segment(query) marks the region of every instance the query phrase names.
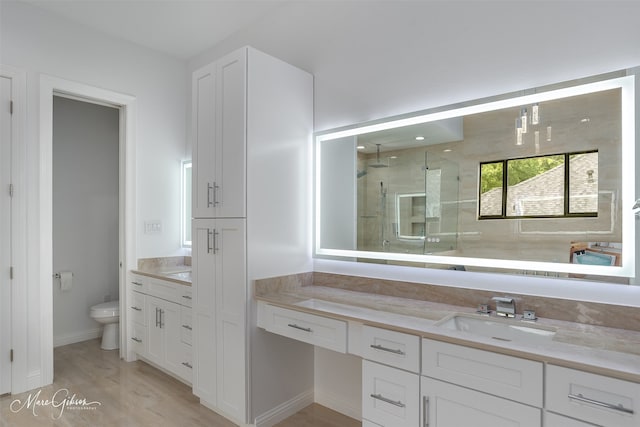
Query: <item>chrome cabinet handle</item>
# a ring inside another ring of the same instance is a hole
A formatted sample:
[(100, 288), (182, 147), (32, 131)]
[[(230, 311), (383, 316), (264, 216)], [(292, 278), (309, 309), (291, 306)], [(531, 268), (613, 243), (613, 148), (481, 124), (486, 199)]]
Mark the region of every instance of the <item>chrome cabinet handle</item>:
[(427, 396), (423, 396), (423, 427), (429, 427), (428, 412), (429, 399)]
[(131, 283), (138, 286), (143, 286), (143, 284), (139, 282), (135, 281), (132, 281)]
[(385, 397), (380, 394), (370, 394), (370, 397), (393, 405), (402, 408), (403, 408), (407, 405), (404, 404), (400, 401), (396, 401), (389, 399)]
[(164, 328), (164, 312), (166, 312), (162, 309), (160, 309), (160, 327), (161, 329)]
[(188, 368), (192, 369), (192, 365), (190, 363), (186, 362), (182, 362), (182, 365), (186, 366)]
[(190, 331), (192, 330), (192, 327), (188, 325), (182, 325), (182, 327)]
[(312, 332), (312, 330), (311, 328), (307, 328), (299, 326), (296, 324), (288, 324), (289, 327), (293, 328), (307, 332)]
[(142, 308), (135, 306), (131, 306), (131, 309), (138, 311), (142, 311)]
[(628, 414), (634, 414), (634, 410), (626, 408), (621, 404), (616, 405), (604, 402), (599, 401), (584, 397), (582, 394), (569, 394), (568, 397), (570, 399), (589, 404), (609, 409), (614, 410)]
[(213, 184), (213, 205), (214, 207), (218, 205), (219, 204), (218, 197), (218, 189), (220, 188), (215, 181)]
[(139, 343), (143, 342), (141, 341), (143, 340), (136, 337), (132, 337), (131, 339)]
[(217, 237), (219, 234), (216, 229), (210, 230), (212, 229), (208, 229), (207, 232), (207, 253), (211, 253), (216, 254), (219, 249), (217, 246)]
[(393, 349), (385, 347), (380, 345), (374, 344), (370, 345), (370, 347), (374, 349), (392, 353), (400, 355), (404, 355), (407, 354), (403, 351), (399, 349)]
[(155, 316), (156, 314), (155, 321), (155, 326), (158, 327), (159, 327), (160, 322), (159, 319), (159, 310), (156, 306), (155, 311)]
[(192, 297), (188, 295), (183, 295), (182, 298), (190, 300), (192, 300)]
[[(214, 205), (214, 202), (212, 202), (211, 197), (212, 191), (214, 188), (208, 181), (207, 183), (207, 207), (210, 207)], [(215, 198), (215, 192), (214, 194), (214, 200)]]

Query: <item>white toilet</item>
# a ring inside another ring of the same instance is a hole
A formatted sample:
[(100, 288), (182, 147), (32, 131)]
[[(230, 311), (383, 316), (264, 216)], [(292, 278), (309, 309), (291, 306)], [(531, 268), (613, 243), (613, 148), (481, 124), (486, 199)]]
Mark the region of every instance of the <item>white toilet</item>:
[(116, 300), (92, 306), (90, 310), (90, 316), (99, 323), (104, 324), (101, 347), (104, 350), (111, 350), (119, 348), (119, 301)]

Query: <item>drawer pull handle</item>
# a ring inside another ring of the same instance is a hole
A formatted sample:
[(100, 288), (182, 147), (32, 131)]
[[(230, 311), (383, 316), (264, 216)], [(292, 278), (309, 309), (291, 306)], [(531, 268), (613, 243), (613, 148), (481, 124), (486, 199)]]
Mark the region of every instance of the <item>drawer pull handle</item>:
[(631, 409), (625, 408), (622, 404), (616, 405), (587, 398), (580, 394), (574, 395), (576, 394), (569, 394), (568, 397), (570, 399), (585, 403), (618, 411), (628, 414), (634, 414), (634, 411)]
[(131, 283), (138, 286), (143, 286), (143, 284), (139, 282), (133, 281)]
[(190, 300), (192, 300), (192, 297), (189, 295), (182, 295), (182, 298)]
[(188, 325), (182, 325), (182, 327), (186, 329), (191, 331), (192, 329), (192, 327)]
[(379, 394), (370, 394), (370, 397), (393, 405), (401, 408), (405, 408), (403, 407), (407, 406), (400, 401), (395, 401), (387, 398)]
[(135, 306), (131, 306), (132, 309), (138, 311), (142, 311), (142, 308)]
[(312, 332), (312, 330), (311, 328), (307, 328), (299, 326), (295, 324), (288, 324), (289, 327), (293, 328), (307, 332)]
[(407, 354), (403, 351), (399, 349), (393, 349), (385, 347), (380, 345), (374, 344), (370, 345), (370, 347), (374, 349), (388, 352), (400, 355), (404, 355)]
[(187, 368), (192, 369), (192, 365), (190, 363), (186, 362), (182, 362), (182, 365), (186, 366)]
[(132, 337), (131, 339), (139, 343), (143, 342), (141, 341), (143, 340), (136, 337)]
[(423, 396), (423, 427), (429, 427), (428, 412), (429, 401), (429, 397), (427, 396)]

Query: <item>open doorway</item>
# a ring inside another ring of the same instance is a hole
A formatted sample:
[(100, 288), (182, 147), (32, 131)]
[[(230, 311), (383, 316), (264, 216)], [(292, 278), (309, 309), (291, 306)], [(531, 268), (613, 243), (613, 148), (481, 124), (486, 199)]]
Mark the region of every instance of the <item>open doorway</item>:
[[(56, 95), (53, 99), (53, 264), (54, 278), (52, 290), (53, 294), (53, 343), (56, 347), (104, 336), (104, 350), (111, 350), (119, 348), (119, 229), (119, 107), (111, 105), (104, 105)], [(113, 331), (109, 339), (107, 331)]]
[[(41, 384), (50, 384), (53, 380), (54, 370), (53, 349), (55, 344), (62, 344), (59, 336), (54, 343), (54, 287), (60, 288), (60, 282), (55, 273), (70, 272), (72, 280), (70, 290), (67, 284), (65, 293), (72, 293), (76, 286), (88, 286), (84, 281), (93, 279), (73, 275), (75, 267), (55, 266), (66, 270), (54, 271), (54, 206), (59, 203), (54, 200), (54, 103), (63, 99), (115, 110), (118, 116), (118, 209), (118, 223), (117, 228), (118, 255), (114, 259), (117, 272), (117, 286), (109, 280), (108, 292), (98, 291), (79, 304), (84, 317), (89, 315), (91, 306), (102, 301), (119, 297), (119, 325), (126, 325), (126, 313), (122, 308), (126, 303), (126, 272), (135, 265), (135, 141), (136, 100), (132, 96), (41, 74), (40, 83), (40, 239), (40, 292), (41, 330)], [(79, 244), (86, 253), (105, 243), (89, 232)], [(127, 358), (126, 328), (122, 327), (119, 342), (119, 356)], [(80, 332), (75, 339), (87, 337)], [(99, 210), (100, 201), (93, 209)], [(94, 330), (100, 330), (94, 321)], [(103, 264), (114, 262), (106, 259)]]

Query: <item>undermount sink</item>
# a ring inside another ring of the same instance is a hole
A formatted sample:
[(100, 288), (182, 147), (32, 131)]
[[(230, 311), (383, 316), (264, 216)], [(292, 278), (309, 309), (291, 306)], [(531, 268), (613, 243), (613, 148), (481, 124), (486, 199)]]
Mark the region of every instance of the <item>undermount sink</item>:
[(493, 339), (499, 341), (515, 341), (523, 343), (543, 343), (552, 341), (556, 333), (554, 328), (537, 325), (528, 324), (520, 320), (498, 318), (478, 315), (464, 314), (453, 314), (436, 323), (437, 326), (447, 329), (454, 330)]
[(178, 271), (180, 272), (165, 273), (166, 276), (169, 277), (181, 280), (185, 280), (190, 281), (191, 279), (191, 271)]

